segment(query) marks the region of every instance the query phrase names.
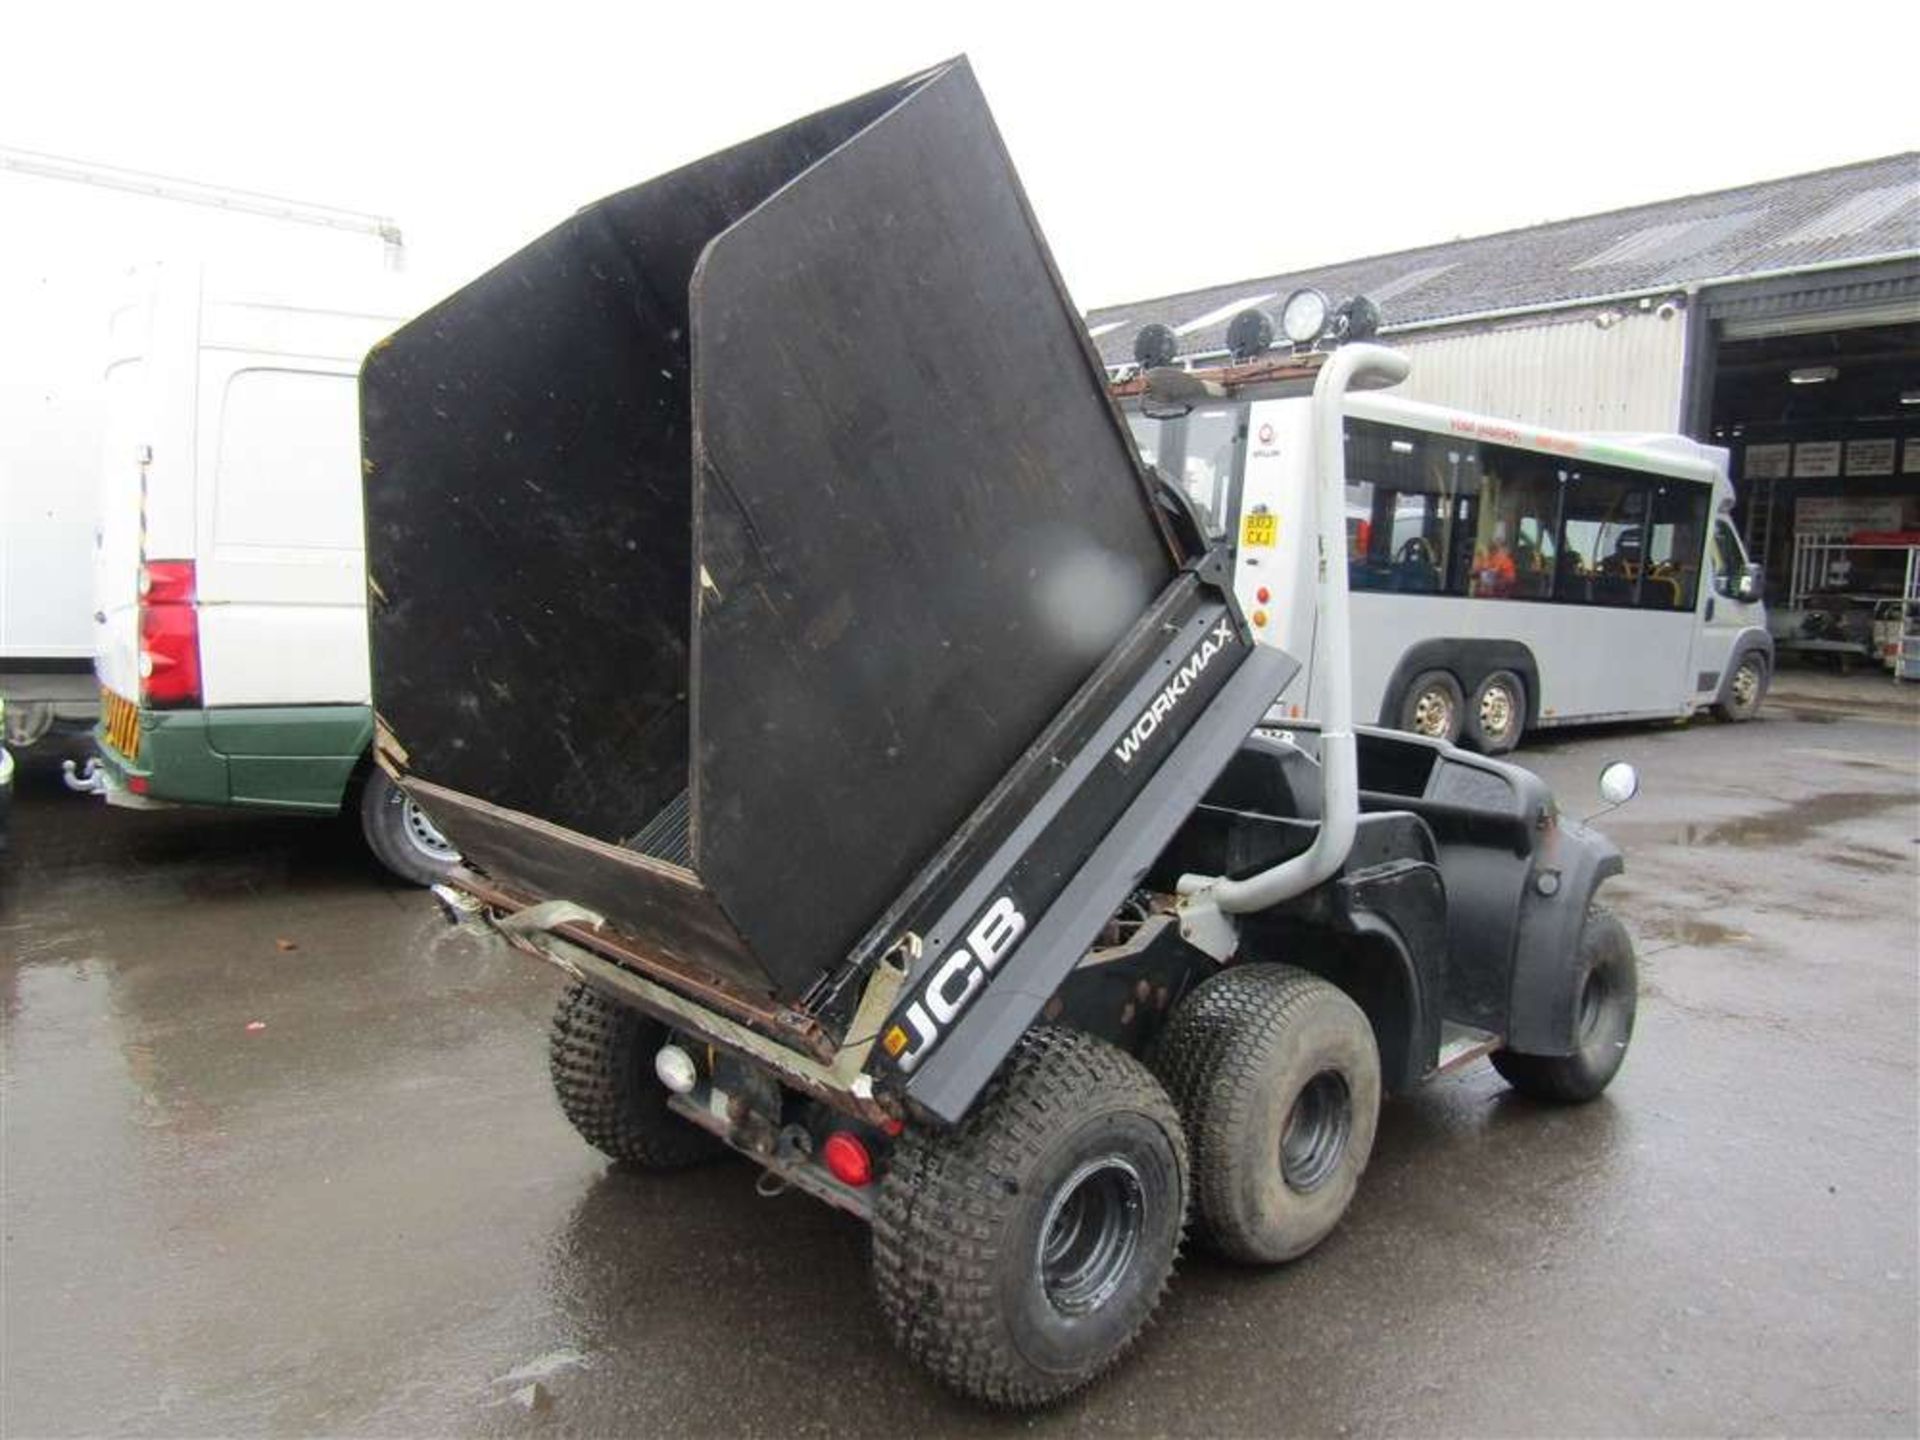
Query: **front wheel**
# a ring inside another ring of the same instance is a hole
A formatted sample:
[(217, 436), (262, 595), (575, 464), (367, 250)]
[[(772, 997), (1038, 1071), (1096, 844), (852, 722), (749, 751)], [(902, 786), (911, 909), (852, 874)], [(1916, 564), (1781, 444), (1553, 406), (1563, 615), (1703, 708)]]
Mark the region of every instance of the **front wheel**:
[(1760, 654), (1749, 652), (1741, 658), (1728, 683), (1725, 700), (1717, 702), (1714, 707), (1715, 715), (1724, 720), (1734, 722), (1750, 719), (1759, 710), (1766, 686), (1767, 666)]
[(1159, 1082), (1133, 1057), (1085, 1033), (1043, 1028), (1030, 1031), (990, 1089), (961, 1124), (948, 1132), (911, 1126), (897, 1143), (876, 1200), (873, 1221), (873, 1269), (878, 1303), (897, 1344), (945, 1385), (970, 1398), (1011, 1408), (1049, 1404), (1089, 1383), (1127, 1351), (1158, 1305), (1177, 1258), (1187, 1206), (1187, 1154), (1181, 1123)]
[(397, 877), (423, 887), (441, 882), (459, 862), (459, 853), (409, 795), (377, 766), (368, 773), (360, 793), (359, 818), (364, 839), (376, 859)]
[(1619, 1071), (1630, 1042), (1637, 1010), (1637, 966), (1632, 940), (1621, 921), (1597, 905), (1588, 911), (1578, 946), (1572, 1053), (1554, 1056), (1533, 1055), (1504, 1050), (1494, 1052), (1490, 1058), (1495, 1070), (1515, 1089), (1533, 1098), (1560, 1103), (1583, 1103), (1599, 1096)]

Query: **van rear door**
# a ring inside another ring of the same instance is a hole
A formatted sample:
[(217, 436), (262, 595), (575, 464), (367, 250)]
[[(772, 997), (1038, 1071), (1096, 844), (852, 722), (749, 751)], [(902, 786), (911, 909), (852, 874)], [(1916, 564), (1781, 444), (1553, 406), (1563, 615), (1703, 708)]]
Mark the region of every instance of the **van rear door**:
[(207, 305), (199, 362), (202, 549), (197, 577), (204, 700), (208, 707), (369, 703), (357, 381), (358, 359), (395, 322), (383, 317), (323, 313), (233, 299)]

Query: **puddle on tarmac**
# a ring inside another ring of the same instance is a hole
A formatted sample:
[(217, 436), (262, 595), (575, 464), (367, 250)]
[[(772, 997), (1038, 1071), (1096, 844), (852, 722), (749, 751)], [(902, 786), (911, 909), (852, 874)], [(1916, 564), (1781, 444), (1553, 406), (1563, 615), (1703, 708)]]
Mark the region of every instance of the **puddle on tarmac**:
[(1854, 846), (1828, 854), (1824, 858), (1831, 863), (1872, 874), (1888, 874), (1908, 869), (1909, 859), (1898, 854), (1873, 847)]
[(1647, 927), (1678, 944), (1699, 948), (1711, 948), (1730, 943), (1751, 943), (1753, 939), (1751, 933), (1736, 927), (1688, 916), (1681, 916), (1647, 921)]
[[(1916, 804), (1911, 791), (1894, 791), (1844, 792), (1821, 795), (1758, 815), (1717, 822), (1690, 822), (1674, 828), (1657, 827), (1656, 834), (1667, 842), (1692, 846), (1724, 846), (1747, 848), (1793, 846), (1823, 828)], [(1630, 832), (1630, 823), (1616, 828)]]

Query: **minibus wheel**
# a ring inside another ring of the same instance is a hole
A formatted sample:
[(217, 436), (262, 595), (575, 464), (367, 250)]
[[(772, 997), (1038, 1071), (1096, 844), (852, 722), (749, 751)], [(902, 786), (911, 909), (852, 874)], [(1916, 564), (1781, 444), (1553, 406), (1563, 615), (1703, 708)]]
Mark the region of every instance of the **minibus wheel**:
[(1400, 709), (1398, 729), (1451, 744), (1457, 742), (1462, 732), (1465, 705), (1462, 689), (1457, 679), (1447, 670), (1432, 670), (1419, 674), (1408, 687)]
[(1508, 754), (1518, 746), (1524, 729), (1527, 699), (1524, 681), (1511, 671), (1499, 670), (1491, 673), (1477, 687), (1465, 713), (1464, 732), (1474, 748), (1487, 755)]
[(1752, 718), (1759, 708), (1766, 688), (1767, 665), (1759, 653), (1750, 651), (1740, 659), (1727, 686), (1725, 700), (1717, 702), (1713, 707), (1716, 715), (1725, 721), (1742, 721)]

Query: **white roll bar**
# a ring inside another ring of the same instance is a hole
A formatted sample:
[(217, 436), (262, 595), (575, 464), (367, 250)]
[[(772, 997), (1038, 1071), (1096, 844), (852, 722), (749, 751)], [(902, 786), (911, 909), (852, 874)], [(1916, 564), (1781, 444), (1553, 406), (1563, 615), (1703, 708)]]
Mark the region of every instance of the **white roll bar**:
[(1315, 591), (1319, 612), (1318, 632), (1325, 656), (1320, 737), (1321, 817), (1316, 837), (1306, 852), (1243, 880), (1191, 875), (1182, 877), (1177, 888), (1195, 904), (1226, 914), (1253, 913), (1305, 892), (1337, 872), (1348, 856), (1356, 833), (1359, 797), (1352, 711), (1352, 675), (1348, 594), (1344, 394), (1351, 388), (1383, 388), (1403, 381), (1411, 369), (1405, 356), (1380, 345), (1356, 344), (1336, 350), (1321, 366), (1313, 392), (1312, 456), (1316, 490), (1318, 556)]

